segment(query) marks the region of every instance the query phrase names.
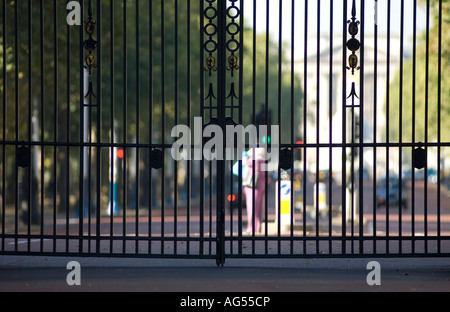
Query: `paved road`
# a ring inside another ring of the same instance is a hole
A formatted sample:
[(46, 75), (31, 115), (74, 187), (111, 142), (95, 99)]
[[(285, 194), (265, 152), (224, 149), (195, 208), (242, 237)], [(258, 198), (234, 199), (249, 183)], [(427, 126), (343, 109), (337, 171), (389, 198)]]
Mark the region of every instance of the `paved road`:
[[(134, 259), (78, 259), (35, 257), (17, 257), (1, 256), (0, 261), (0, 292), (11, 291), (26, 292), (30, 291), (85, 292), (186, 292), (198, 294), (208, 292), (232, 293), (249, 292), (354, 292), (389, 292), (393, 291), (420, 292), (450, 292), (450, 259), (378, 259), (381, 266), (381, 286), (368, 286), (367, 277), (371, 271), (366, 268), (370, 259), (271, 260), (228, 260), (224, 268), (217, 268), (212, 260), (156, 260)], [(66, 269), (67, 262), (77, 260), (81, 266), (81, 286), (67, 286), (66, 277), (71, 271)]]
[[(294, 259), (288, 260), (284, 259), (266, 260), (261, 259), (243, 260), (228, 260), (224, 268), (216, 268), (214, 260), (120, 259), (98, 259), (94, 258), (80, 259), (38, 257), (0, 256), (0, 292), (11, 291), (60, 291), (64, 292), (91, 291), (103, 291), (196, 292), (249, 292), (350, 291), (450, 291), (450, 258), (434, 259)], [(66, 268), (67, 262), (77, 260), (81, 266), (81, 286), (69, 287), (65, 281), (69, 272)], [(368, 286), (366, 279), (370, 272), (365, 268), (370, 260), (378, 260), (381, 266), (381, 286)], [(449, 194), (443, 194), (441, 205), (441, 232), (446, 234), (449, 230), (450, 200)], [(428, 232), (431, 236), (435, 230), (435, 189), (430, 185), (428, 219), (429, 223)], [(419, 198), (422, 193), (418, 185), (415, 226), (416, 232), (423, 231), (422, 209), (423, 198)], [(410, 207), (402, 215), (404, 235), (409, 234)], [(377, 214), (377, 230), (383, 231), (384, 217), (387, 213), (381, 208)], [(399, 225), (395, 218), (399, 212), (393, 209), (389, 221), (392, 235)], [(20, 241), (19, 250), (26, 250), (26, 244)], [(7, 241), (6, 246), (11, 249), (15, 244)], [(179, 221), (183, 225), (181, 215)], [(79, 225), (74, 224), (77, 231)]]

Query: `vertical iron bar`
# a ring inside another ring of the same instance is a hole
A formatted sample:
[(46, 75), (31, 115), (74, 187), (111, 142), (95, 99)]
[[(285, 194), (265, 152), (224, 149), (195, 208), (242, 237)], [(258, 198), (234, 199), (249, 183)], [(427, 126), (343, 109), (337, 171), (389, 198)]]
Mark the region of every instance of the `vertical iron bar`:
[(135, 6), (136, 26), (136, 91), (136, 145), (137, 143), (136, 151), (136, 159), (135, 168), (136, 172), (135, 181), (135, 203), (136, 207), (135, 218), (135, 234), (136, 238), (135, 243), (135, 251), (137, 255), (139, 252), (139, 239), (138, 241), (139, 233), (139, 186), (140, 168), (139, 164), (140, 158), (140, 147), (139, 149), (140, 141), (140, 27), (139, 23), (140, 19), (140, 4), (139, 0), (136, 0)]
[(307, 205), (306, 206), (307, 194), (306, 190), (307, 174), (307, 169), (306, 165), (307, 155), (307, 149), (306, 144), (308, 143), (307, 130), (307, 109), (308, 105), (307, 100), (308, 92), (307, 85), (308, 87), (307, 74), (308, 64), (307, 60), (308, 54), (308, 25), (309, 21), (308, 16), (308, 0), (305, 0), (304, 17), (304, 51), (303, 56), (304, 60), (303, 67), (304, 74), (303, 81), (303, 88), (304, 92), (303, 97), (303, 140), (305, 146), (303, 150), (303, 173), (302, 177), (303, 197), (303, 247), (303, 254), (307, 254), (307, 238), (306, 240), (307, 234), (306, 230), (307, 228), (306, 221), (307, 215), (306, 211)]
[[(86, 182), (87, 186), (86, 190), (87, 192), (87, 209), (88, 227), (87, 231), (88, 241), (88, 253), (91, 253), (91, 224), (92, 220), (91, 203), (92, 189), (91, 191), (92, 176), (92, 172), (91, 168), (92, 164), (92, 94), (93, 93), (89, 92), (92, 81), (92, 75), (89, 70), (88, 83), (88, 102), (84, 103), (83, 110), (88, 109), (87, 118), (87, 138), (85, 138), (89, 146), (87, 148), (87, 161), (88, 165), (87, 172), (87, 178)], [(92, 0), (88, 0), (88, 14), (89, 18), (92, 18)]]
[(390, 108), (390, 66), (391, 48), (390, 44), (391, 34), (391, 0), (388, 0), (387, 5), (387, 38), (387, 57), (386, 72), (387, 72), (386, 85), (386, 147), (386, 197), (386, 254), (389, 254), (389, 247), (390, 225), (389, 217), (390, 215), (389, 211), (390, 209), (389, 197), (390, 189), (389, 191), (390, 171), (389, 159), (390, 139), (390, 120), (389, 116)]
[[(252, 122), (255, 126), (256, 122), (256, 68), (255, 63), (256, 65), (256, 31), (253, 31), (252, 38), (253, 42), (252, 43), (252, 50), (253, 48), (252, 55), (252, 114), (253, 118)], [(256, 12), (257, 14), (256, 0), (253, 0), (253, 29), (256, 29)], [(267, 221), (268, 214), (267, 211), (267, 191), (265, 189), (264, 194), (265, 216)], [(268, 249), (268, 243), (266, 240), (265, 247), (266, 253)], [(242, 242), (239, 247), (240, 252), (242, 253)], [(266, 223), (266, 237), (267, 235), (267, 229), (268, 227)], [(266, 26), (266, 36), (268, 35), (267, 32), (267, 26)], [(267, 101), (267, 96), (265, 93), (265, 98)], [(266, 19), (266, 25), (268, 24)], [(249, 219), (247, 222), (251, 222)], [(249, 209), (249, 207), (246, 208)], [(242, 167), (241, 170), (242, 172)]]
[(403, 182), (402, 171), (403, 171), (402, 164), (403, 152), (402, 148), (403, 138), (403, 122), (402, 124), (403, 116), (403, 72), (404, 64), (403, 60), (404, 50), (404, 5), (405, 5), (404, 0), (402, 0), (401, 4), (400, 39), (400, 75), (399, 98), (399, 141), (400, 145), (399, 152), (399, 205), (399, 238), (400, 236), (399, 245), (399, 253), (402, 253), (402, 239), (403, 234), (402, 227), (402, 221), (403, 191), (404, 191), (402, 186)]
[[(15, 109), (15, 137), (16, 145), (19, 141), (19, 62), (18, 39), (18, 2), (14, 0), (14, 59), (15, 93), (14, 97)], [(15, 161), (15, 214), (14, 218), (15, 230), (14, 229), (15, 237), (15, 250), (17, 253), (18, 247), (18, 238), (19, 230), (18, 215), (19, 183), (19, 168), (16, 156)], [(17, 153), (17, 147), (15, 152)]]
[[(44, 234), (44, 168), (44, 160), (45, 156), (44, 139), (44, 103), (45, 99), (44, 76), (44, 45), (43, 47), (44, 39), (44, 9), (43, 0), (40, 0), (40, 43), (41, 73), (41, 115), (40, 113), (41, 119), (40, 127), (41, 133), (41, 160), (40, 169), (41, 173), (40, 190), (41, 208), (40, 233), (42, 237)], [(82, 53), (82, 38), (80, 38), (80, 69), (82, 73), (83, 58)], [(80, 95), (80, 106), (82, 107), (84, 97), (82, 92)], [(40, 251), (43, 252), (43, 239), (41, 239), (40, 244)], [(80, 76), (80, 84), (83, 85), (83, 78), (81, 73)], [(82, 250), (82, 239), (79, 245), (80, 251)], [(82, 229), (80, 224), (80, 237), (82, 234)], [(81, 5), (81, 10), (83, 13), (83, 5)], [(82, 30), (79, 31), (82, 33)], [(82, 213), (79, 214), (82, 216)]]
[[(93, 142), (92, 133), (92, 117), (93, 97), (92, 93), (93, 92), (89, 93), (89, 97), (87, 105), (88, 113), (88, 134), (87, 134), (89, 146), (87, 149), (88, 151), (88, 165), (87, 172), (88, 170), (87, 185), (87, 202), (88, 210), (87, 208), (88, 220), (88, 253), (91, 253), (91, 248), (92, 226), (92, 146)], [(93, 75), (89, 74), (89, 89), (92, 84), (92, 76)]]
[[(2, 246), (2, 250), (5, 250), (5, 240), (3, 237), (6, 233), (6, 216), (5, 218), (6, 210), (6, 173), (5, 175), (6, 167), (6, 145), (3, 145), (2, 148), (2, 206)], [(2, 110), (3, 119), (2, 128), (2, 136), (4, 143), (6, 140), (6, 122), (7, 118), (6, 114), (7, 110), (6, 109), (7, 93), (6, 84), (7, 86), (6, 66), (3, 66), (2, 71), (3, 73), (2, 78), (3, 86), (2, 99), (3, 97)], [(3, 0), (2, 6), (3, 10), (2, 15), (2, 25), (3, 37), (2, 48), (3, 64), (6, 64), (6, 47), (7, 33), (6, 29), (7, 21), (6, 22), (7, 17), (6, 10), (7, 6), (6, 4), (6, 0)]]
[(438, 161), (437, 176), (437, 228), (438, 242), (437, 251), (440, 255), (441, 251), (441, 188), (441, 144), (442, 136), (441, 132), (442, 128), (441, 121), (441, 106), (442, 76), (442, 0), (439, 0), (438, 35), (438, 93), (437, 97), (438, 113), (438, 132), (437, 134), (438, 138), (437, 163)]
[[(268, 124), (268, 116), (269, 108), (268, 110), (269, 100), (269, 66), (270, 62), (269, 55), (270, 30), (270, 24), (269, 20), (270, 16), (270, 9), (269, 0), (267, 0), (266, 3), (266, 30), (265, 28), (266, 34), (266, 41), (265, 43), (266, 47), (265, 62), (266, 60), (265, 77), (265, 102), (264, 107), (266, 119), (266, 127)], [(265, 200), (266, 210), (267, 212), (268, 200), (268, 195), (266, 190), (265, 195)], [(253, 117), (256, 113), (256, 109), (254, 105), (253, 110)], [(255, 199), (254, 191), (252, 194), (253, 198), (252, 203)], [(253, 123), (256, 124), (256, 117), (254, 117)], [(280, 177), (280, 171), (278, 167), (277, 172)], [(275, 200), (279, 203), (278, 197)], [(277, 220), (280, 220), (279, 214), (278, 216)], [(265, 177), (267, 180), (267, 171)], [(256, 8), (256, 2), (255, 4), (255, 10)], [(275, 213), (279, 213), (278, 211)], [(279, 194), (279, 188), (278, 191)], [(253, 214), (254, 216), (254, 211)], [(255, 43), (256, 44), (256, 40)]]
[[(294, 61), (295, 55), (295, 1), (293, 0), (291, 2), (291, 51), (291, 95), (290, 93), (291, 101), (291, 114), (290, 118), (291, 128), (291, 145), (294, 146), (295, 142), (294, 133), (294, 109), (295, 97), (294, 93), (295, 83), (295, 65)], [(291, 170), (291, 188), (290, 201), (291, 205), (290, 210), (290, 222), (291, 226), (290, 231), (290, 252), (292, 256), (294, 253), (294, 224), (295, 218), (294, 211), (295, 213), (294, 194), (295, 165), (294, 167), (294, 163)], [(293, 146), (292, 149), (294, 152), (295, 148)], [(281, 11), (280, 14), (281, 17)]]
[(364, 141), (364, 94), (365, 85), (364, 81), (365, 49), (365, 1), (361, 0), (361, 33), (360, 64), (360, 92), (359, 115), (359, 163), (358, 167), (359, 173), (359, 185), (358, 200), (359, 222), (359, 234), (360, 238), (359, 243), (359, 253), (364, 255), (364, 240), (362, 239), (364, 236), (364, 183), (363, 179), (364, 165), (364, 151), (363, 147)]
[[(178, 77), (179, 67), (178, 56), (179, 52), (178, 43), (178, 38), (179, 34), (178, 27), (179, 29), (178, 22), (178, 0), (175, 0), (175, 61), (175, 80), (174, 78), (175, 86), (174, 94), (175, 100), (174, 98), (175, 112), (175, 125), (178, 125), (179, 120), (178, 113), (178, 88), (179, 82)], [(174, 159), (174, 172), (175, 176), (174, 179), (174, 187), (173, 185), (174, 191), (174, 239), (175, 237), (174, 246), (174, 254), (177, 254), (177, 248), (178, 226), (178, 213), (177, 208), (178, 194), (178, 162)]]
[[(225, 122), (226, 86), (226, 32), (227, 0), (218, 0), (217, 6), (218, 16), (217, 20), (218, 38), (218, 76), (217, 83), (218, 87), (217, 106), (218, 119), (219, 127), (224, 131), (221, 133), (225, 133)], [(217, 239), (216, 262), (218, 266), (223, 266), (225, 262), (224, 240), (225, 236), (224, 220), (225, 214), (224, 208), (225, 208), (225, 160), (218, 160), (217, 163)], [(225, 146), (225, 135), (223, 141), (223, 146)]]
[[(191, 0), (187, 0), (187, 45), (186, 49), (187, 53), (187, 109), (187, 124), (190, 130), (191, 124)], [(190, 237), (191, 231), (190, 225), (191, 223), (191, 185), (192, 181), (191, 172), (191, 161), (187, 161), (187, 213), (186, 230), (187, 240), (186, 245), (187, 250), (185, 254), (190, 255), (191, 235)]]
[[(231, 80), (231, 89), (229, 94), (231, 95), (230, 105), (227, 103), (223, 104), (226, 105), (226, 109), (229, 109), (230, 111), (228, 115), (234, 122), (235, 109), (239, 110), (239, 106), (234, 103), (235, 85), (234, 78), (234, 74), (232, 71), (230, 82)], [(230, 217), (229, 221), (230, 227), (227, 232), (231, 233), (230, 234), (230, 247), (228, 250), (228, 254), (233, 254), (233, 227), (234, 229), (233, 222), (234, 224), (233, 218), (232, 203), (233, 202), (229, 201), (229, 208), (230, 212), (229, 217)], [(229, 176), (229, 180), (225, 179), (228, 183), (228, 188), (229, 186), (230, 193), (233, 193), (233, 177), (232, 168), (233, 164), (230, 160), (230, 165), (229, 170), (226, 171), (226, 177)], [(235, 18), (231, 19), (229, 12), (227, 10), (227, 15), (234, 23)], [(227, 28), (228, 37), (234, 39), (234, 36), (229, 35), (229, 32)], [(236, 4), (232, 3), (233, 7)], [(227, 91), (227, 88), (224, 89)], [(227, 66), (227, 70), (229, 69)], [(228, 18), (227, 23), (228, 25)], [(231, 5), (230, 9), (231, 11)], [(228, 51), (228, 45), (227, 48)]]
[[(252, 114), (253, 118), (252, 123), (256, 126), (256, 65), (255, 67), (256, 61), (256, 41), (257, 43), (256, 35), (256, 31), (253, 31), (253, 36), (252, 49), (253, 47), (252, 56), (253, 63), (252, 72)], [(253, 0), (253, 29), (256, 29), (256, 15), (257, 13), (256, 0)], [(267, 191), (265, 191), (265, 207), (266, 221), (267, 219)], [(265, 245), (267, 251), (268, 245), (267, 241)], [(240, 251), (242, 254), (242, 243), (240, 247)], [(266, 103), (267, 101), (267, 92), (265, 95)], [(268, 36), (267, 29), (266, 25), (266, 36)], [(253, 221), (247, 220), (248, 224)], [(247, 209), (251, 209), (249, 206)], [(266, 21), (267, 26), (267, 20)], [(252, 194), (253, 197), (253, 191)], [(248, 194), (245, 195), (248, 196)], [(246, 227), (249, 228), (249, 226)], [(267, 236), (267, 230), (266, 234)], [(267, 6), (267, 1), (266, 4)], [(266, 228), (267, 229), (267, 225)]]
[[(238, 122), (241, 126), (243, 123), (243, 88), (244, 54), (244, 31), (240, 31), (240, 37), (241, 47), (239, 52), (240, 54), (239, 58), (240, 62), (239, 81), (239, 101), (238, 118)], [(242, 179), (238, 178), (238, 237), (242, 239), (242, 215), (243, 211), (242, 208), (243, 190), (242, 183)], [(244, 23), (244, 0), (241, 0), (240, 26), (243, 27)], [(238, 244), (238, 254), (242, 254), (242, 241), (243, 240), (239, 239)], [(242, 175), (242, 161), (239, 166), (239, 177), (243, 176)], [(253, 86), (252, 92), (254, 96), (255, 91)], [(253, 69), (254, 67), (255, 61), (252, 61)], [(253, 57), (254, 55), (254, 45), (253, 47)], [(254, 12), (256, 7), (253, 7)], [(252, 74), (255, 72), (253, 70)], [(267, 230), (265, 233), (267, 234)]]
[[(125, 145), (127, 142), (127, 113), (128, 91), (127, 87), (128, 83), (128, 66), (127, 59), (128, 55), (127, 50), (127, 9), (127, 1), (125, 0), (123, 2), (123, 11), (124, 19), (123, 32), (124, 30), (123, 39), (123, 49), (124, 53), (123, 66), (123, 73), (124, 77), (123, 88), (123, 144)], [(123, 175), (122, 179), (123, 183), (123, 225), (122, 223), (123, 229), (122, 253), (125, 254), (126, 252), (127, 223), (127, 173), (128, 151), (126, 147), (124, 147), (123, 168)]]
[[(152, 152), (153, 138), (153, 113), (152, 115), (153, 107), (153, 68), (153, 2), (149, 0), (149, 65), (149, 117), (148, 115), (149, 125), (148, 127), (149, 131), (149, 156)], [(149, 196), (148, 201), (149, 201), (148, 222), (148, 254), (151, 255), (152, 253), (152, 218), (153, 196), (152, 192), (153, 184), (153, 172), (151, 167), (149, 165), (149, 185), (148, 192)]]
[[(114, 65), (114, 17), (115, 13), (114, 8), (114, 0), (110, 0), (110, 34), (111, 32), (110, 52), (111, 56), (110, 61), (110, 101), (111, 105), (110, 110), (110, 122), (111, 126), (110, 133), (111, 140), (110, 155), (110, 200), (109, 202), (110, 206), (108, 207), (110, 215), (110, 233), (111, 237), (114, 237), (114, 210), (117, 204), (114, 200), (116, 191), (114, 185), (115, 181), (114, 175), (116, 174), (114, 166), (114, 159), (115, 155), (114, 150), (115, 130), (114, 109), (115, 105), (114, 96), (115, 90), (114, 85), (114, 78), (115, 74)], [(114, 243), (112, 238), (110, 241), (110, 252), (113, 253)]]
[[(330, 18), (330, 39), (329, 60), (330, 58), (329, 67), (329, 130), (329, 143), (331, 147), (332, 142), (333, 144), (333, 125), (332, 121), (333, 117), (333, 41), (334, 29), (333, 31), (334, 16), (333, 12), (334, 8), (334, 0), (330, 0), (330, 12), (329, 10)], [(332, 254), (332, 245), (333, 245), (331, 237), (332, 237), (332, 199), (333, 195), (332, 184), (333, 169), (332, 160), (333, 149), (330, 147), (329, 150), (329, 189), (328, 193), (329, 217), (329, 226), (328, 230), (329, 240), (329, 254)]]
[[(53, 235), (56, 236), (57, 208), (57, 152), (58, 130), (58, 67), (58, 45), (57, 26), (58, 22), (57, 13), (57, 2), (58, 1), (54, 0), (53, 6), (54, 8), (53, 16), (54, 22), (54, 63), (55, 61), (54, 68), (54, 143), (55, 145), (53, 151), (53, 190)], [(56, 250), (56, 239), (53, 239), (53, 252), (57, 251)]]
[[(355, 219), (354, 221), (355, 211), (355, 192), (356, 194), (355, 187), (355, 149), (356, 151), (355, 144), (355, 94), (352, 94), (351, 115), (351, 154), (350, 158), (351, 158), (350, 170), (351, 188), (351, 192), (349, 201), (351, 202), (351, 211), (350, 209), (351, 217), (351, 238), (352, 236), (351, 245), (351, 253), (354, 254), (354, 227)], [(355, 83), (352, 83), (352, 93), (355, 89)]]
[[(238, 74), (238, 89), (239, 87), (238, 96), (238, 124), (243, 125), (243, 65), (244, 53), (243, 48), (244, 44), (244, 31), (240, 31), (239, 36), (240, 37), (239, 62), (238, 67), (239, 65), (240, 70)], [(242, 196), (242, 180), (238, 178), (238, 192), (237, 197), (238, 203), (238, 226), (237, 230), (238, 234), (238, 237), (242, 237)], [(240, 5), (239, 24), (241, 28), (244, 24), (244, 0), (241, 0)], [(233, 171), (231, 167), (230, 171), (231, 179), (231, 189), (233, 189)], [(242, 176), (242, 161), (239, 166), (239, 176)], [(233, 213), (231, 207), (231, 226), (234, 223), (233, 218)], [(238, 239), (238, 251), (240, 247), (242, 240)], [(230, 242), (231, 252), (229, 253), (233, 253), (232, 249), (233, 247), (233, 242)], [(233, 235), (233, 228), (230, 228), (231, 235)], [(230, 167), (233, 166), (232, 162)], [(233, 112), (232, 114), (233, 118), (234, 118)]]
[[(86, 180), (87, 188), (87, 209), (88, 227), (87, 231), (88, 239), (88, 253), (91, 254), (91, 248), (92, 226), (92, 184), (92, 142), (92, 109), (93, 105), (92, 96), (92, 92), (88, 92), (88, 101), (87, 106), (83, 107), (83, 110), (88, 109), (87, 126), (87, 142), (89, 145), (87, 149), (87, 155), (88, 159), (87, 161), (88, 165), (87, 172), (87, 182)], [(93, 74), (89, 73), (88, 80), (88, 91), (92, 85), (92, 75)], [(92, 12), (91, 3), (92, 0), (90, 0), (89, 5), (89, 16)]]
[(375, 0), (374, 33), (374, 89), (373, 106), (374, 104), (373, 112), (374, 110), (373, 119), (373, 143), (374, 141), (373, 150), (373, 183), (372, 187), (373, 199), (373, 223), (372, 227), (373, 243), (373, 254), (377, 254), (377, 239), (376, 241), (377, 232), (376, 227), (377, 229), (377, 207), (378, 205), (376, 189), (377, 191), (377, 149), (376, 144), (378, 140), (377, 137), (377, 88), (378, 66), (378, 0)]
[[(80, 98), (80, 141), (81, 145), (80, 150), (80, 164), (79, 191), (80, 195), (79, 202), (79, 234), (80, 238), (79, 247), (79, 253), (83, 253), (84, 239), (84, 234), (85, 194), (85, 172), (84, 174), (85, 161), (86, 161), (84, 152), (86, 139), (84, 131), (86, 121), (85, 118), (85, 85), (84, 81), (85, 77), (84, 65), (84, 52), (83, 48), (84, 44), (84, 36), (83, 27), (80, 27), (80, 91), (81, 89)], [(84, 17), (84, 0), (81, 3), (81, 16)], [(44, 199), (42, 194), (42, 201)]]
[[(207, 176), (209, 191), (208, 189), (209, 199), (209, 222), (208, 226), (209, 240), (209, 254), (212, 254), (213, 236), (213, 230), (212, 226), (213, 222), (213, 190), (214, 188), (213, 183), (214, 183), (212, 175), (214, 169), (213, 167), (213, 163), (214, 162), (210, 161), (206, 163), (206, 165), (209, 171), (209, 175)], [(210, 101), (208, 109), (209, 111), (209, 116), (208, 120), (211, 121), (213, 117), (213, 110), (216, 109), (217, 111), (217, 106), (213, 107), (212, 101)], [(218, 223), (217, 216), (217, 208), (216, 211), (216, 223)], [(219, 105), (219, 100), (217, 100), (217, 105)], [(218, 247), (216, 244), (216, 251)], [(210, 81), (210, 86), (212, 86), (211, 82)], [(217, 237), (216, 235), (216, 239), (217, 241)], [(206, 125), (206, 120), (205, 123)], [(217, 229), (217, 224), (216, 227)], [(217, 253), (216, 256), (217, 258)]]
[[(71, 93), (71, 72), (70, 63), (71, 55), (70, 51), (71, 51), (70, 45), (71, 41), (71, 25), (66, 25), (67, 37), (66, 47), (67, 61), (66, 59), (67, 65), (66, 72), (67, 76), (66, 83), (67, 81), (66, 90), (66, 101), (67, 105), (66, 112), (66, 138), (68, 144), (70, 141), (70, 107), (71, 99), (70, 101)], [(66, 148), (67, 158), (65, 163), (66, 179), (66, 199), (65, 203), (66, 207), (66, 218), (65, 222), (66, 232), (65, 230), (66, 238), (66, 243), (65, 252), (68, 253), (69, 251), (69, 240), (68, 238), (70, 234), (69, 223), (70, 202), (69, 198), (70, 190), (70, 148), (68, 145)]]
[(321, 1), (317, 0), (317, 42), (316, 65), (316, 141), (317, 145), (316, 152), (316, 180), (315, 195), (316, 201), (315, 205), (316, 213), (315, 219), (316, 227), (316, 253), (319, 254), (319, 239), (320, 233), (319, 224), (320, 220), (319, 199), (319, 183), (320, 171), (319, 167), (320, 151), (319, 145), (320, 141), (320, 116), (319, 118), (320, 110), (320, 40), (321, 24), (320, 11)]
[[(204, 160), (201, 156), (200, 165), (200, 231), (200, 244), (199, 253), (202, 254), (204, 253), (204, 227), (205, 193), (205, 186)], [(200, 3), (200, 52), (200, 64), (204, 64), (205, 55), (204, 54), (204, 29), (203, 31), (204, 23), (204, 1), (202, 0)], [(200, 66), (200, 91), (201, 105), (200, 112), (202, 119), (202, 128), (205, 118), (205, 82), (204, 69)], [(195, 148), (200, 148), (199, 146)]]
[[(428, 155), (428, 133), (429, 135), (428, 126), (428, 121), (429, 111), (428, 107), (429, 95), (429, 72), (430, 42), (430, 0), (427, 0), (426, 5), (426, 51), (425, 74), (425, 124), (425, 150)], [(425, 253), (428, 254), (428, 159), (425, 164), (424, 173), (424, 225), (425, 247)]]
[[(165, 24), (165, 9), (164, 0), (161, 0), (161, 12), (160, 10), (161, 18), (161, 80), (161, 87), (162, 119), (162, 143), (164, 146), (165, 140), (165, 28), (164, 30)], [(164, 249), (165, 243), (165, 165), (163, 165), (161, 172), (161, 239), (161, 254), (165, 253)], [(163, 148), (164, 153), (165, 155), (165, 151)]]
[[(282, 35), (282, 7), (283, 9), (282, 2), (284, 0), (279, 0), (279, 30), (278, 45), (279, 43), (278, 50), (278, 125), (281, 125), (282, 120), (281, 116), (282, 98), (281, 88), (282, 70), (282, 44), (283, 40)], [(281, 207), (281, 185), (279, 185), (278, 192), (278, 207), (282, 208)], [(278, 222), (279, 230), (278, 234), (281, 239), (281, 210), (281, 209), (279, 209), (279, 224)], [(278, 240), (278, 250), (281, 255), (281, 240)], [(281, 145), (282, 142), (281, 137), (281, 132), (280, 130), (278, 141)], [(266, 120), (269, 118), (266, 114)], [(278, 176), (281, 177), (280, 173)], [(269, 12), (269, 7), (268, 10)]]
[[(346, 198), (347, 178), (347, 171), (346, 167), (347, 155), (347, 121), (346, 107), (347, 95), (347, 74), (346, 76), (347, 53), (346, 48), (343, 48), (343, 76), (342, 83), (343, 81), (342, 104), (343, 115), (342, 120), (342, 138), (343, 142), (342, 159), (342, 230), (342, 254), (346, 254), (346, 222), (347, 224), (346, 215), (346, 206), (347, 202)], [(344, 4), (343, 33), (343, 47), (346, 47), (347, 37), (347, 15), (348, 5), (347, 0), (344, 0)]]
[[(414, 0), (413, 25), (413, 57), (412, 59), (413, 63), (412, 86), (412, 142), (414, 147), (416, 139), (415, 128), (416, 114), (415, 109), (416, 111), (416, 80), (417, 46), (416, 48), (417, 40), (417, 0)], [(412, 253), (415, 253), (415, 207), (415, 171), (414, 166), (410, 166), (412, 167), (412, 190), (411, 194), (412, 202), (411, 201), (412, 209), (412, 238), (413, 236), (412, 245)]]
[[(209, 168), (209, 173), (210, 173), (207, 179), (208, 179), (209, 185), (208, 183), (209, 188), (208, 192), (209, 196), (209, 222), (208, 226), (209, 240), (209, 254), (212, 254), (213, 234), (213, 190), (214, 188), (213, 183), (214, 183), (212, 175), (214, 169), (213, 166), (213, 161), (212, 163), (211, 161), (207, 163), (207, 167)], [(212, 108), (209, 109), (210, 115), (210, 121), (212, 118)], [(219, 222), (216, 215), (216, 224)], [(218, 239), (216, 235), (216, 240)], [(217, 214), (217, 210), (216, 208), (216, 212)], [(217, 229), (217, 224), (216, 227)]]
[[(32, 74), (31, 66), (32, 62), (32, 30), (31, 25), (32, 21), (31, 4), (31, 0), (29, 0), (28, 3), (28, 137), (28, 141), (31, 142), (32, 134), (31, 136), (32, 130)], [(32, 186), (33, 182), (32, 175), (33, 162), (30, 162), (28, 169), (28, 200), (27, 231), (28, 238), (27, 251), (30, 252), (31, 250), (31, 224), (33, 220), (32, 217), (32, 211), (34, 202), (33, 199), (34, 195), (32, 191)], [(3, 30), (3, 36), (5, 33)], [(29, 146), (30, 150), (31, 150), (30, 144)]]
[(97, 36), (98, 40), (97, 53), (97, 65), (99, 70), (97, 72), (97, 123), (97, 150), (96, 154), (97, 172), (96, 178), (97, 182), (96, 184), (97, 188), (96, 209), (96, 252), (100, 254), (101, 223), (101, 186), (100, 188), (101, 180), (101, 151), (100, 142), (102, 141), (101, 132), (102, 126), (101, 122), (102, 110), (102, 69), (101, 48), (102, 44), (101, 37), (101, 24), (102, 17), (101, 10), (101, 1), (97, 0)]

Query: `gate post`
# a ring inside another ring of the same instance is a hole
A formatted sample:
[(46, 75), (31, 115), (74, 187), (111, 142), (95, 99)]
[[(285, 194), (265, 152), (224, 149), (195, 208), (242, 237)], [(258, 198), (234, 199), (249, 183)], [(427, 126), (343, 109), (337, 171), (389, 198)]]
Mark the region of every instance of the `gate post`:
[[(226, 138), (226, 124), (225, 119), (226, 111), (225, 107), (226, 103), (226, 30), (227, 4), (227, 0), (218, 0), (217, 4), (218, 18), (217, 17), (218, 45), (217, 87), (218, 93), (217, 104), (218, 108), (217, 112), (218, 124), (224, 134), (223, 137), (223, 146), (225, 146)], [(225, 160), (220, 158), (217, 162), (217, 241), (216, 260), (217, 266), (223, 266), (225, 262), (225, 178)]]

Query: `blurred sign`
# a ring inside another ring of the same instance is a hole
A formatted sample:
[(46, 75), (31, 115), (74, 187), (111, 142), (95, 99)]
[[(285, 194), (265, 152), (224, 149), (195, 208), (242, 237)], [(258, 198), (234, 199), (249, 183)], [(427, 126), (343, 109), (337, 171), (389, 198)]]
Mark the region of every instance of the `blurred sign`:
[[(291, 200), (292, 190), (291, 185), (291, 181), (282, 181), (276, 183), (276, 192), (277, 214), (277, 225), (278, 223), (278, 218), (280, 218), (280, 224), (283, 226), (291, 226), (291, 213), (292, 205)], [(295, 225), (295, 219), (294, 222)]]

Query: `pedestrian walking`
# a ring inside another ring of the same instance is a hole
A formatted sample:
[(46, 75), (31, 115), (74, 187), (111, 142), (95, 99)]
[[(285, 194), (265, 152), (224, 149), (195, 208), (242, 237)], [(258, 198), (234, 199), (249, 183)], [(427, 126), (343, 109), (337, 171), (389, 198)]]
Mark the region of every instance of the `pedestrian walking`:
[(243, 178), (243, 183), (247, 204), (247, 219), (248, 221), (246, 234), (256, 233), (260, 233), (261, 229), (263, 206), (263, 202), (266, 184), (264, 171), (262, 170), (265, 162), (264, 157), (264, 149), (258, 148), (249, 152), (247, 157), (243, 158), (243, 165), (249, 166), (247, 171), (246, 169), (246, 174)]

